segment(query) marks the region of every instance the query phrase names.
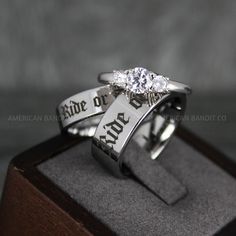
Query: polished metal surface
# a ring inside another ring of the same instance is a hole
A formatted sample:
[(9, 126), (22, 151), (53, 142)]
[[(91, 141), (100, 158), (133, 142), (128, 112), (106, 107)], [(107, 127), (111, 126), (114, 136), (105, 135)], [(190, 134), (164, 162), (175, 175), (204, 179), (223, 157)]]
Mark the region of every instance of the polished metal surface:
[(120, 94), (112, 104), (107, 111), (100, 122), (93, 138), (92, 151), (93, 155), (97, 159), (112, 171), (117, 176), (122, 177), (126, 170), (125, 166), (123, 164), (124, 155), (123, 154), (131, 138), (135, 135), (135, 140), (142, 146), (150, 151), (150, 156), (152, 159), (156, 159), (165, 147), (182, 117), (185, 111), (186, 103), (186, 94), (182, 93), (172, 93), (159, 95), (156, 103), (150, 106), (147, 100), (142, 100), (137, 96), (129, 97), (125, 94)]
[(115, 99), (115, 95), (111, 89), (109, 85), (104, 86), (82, 92), (68, 98), (58, 105), (57, 109), (57, 113), (59, 118), (59, 124), (62, 131), (75, 135), (85, 136), (89, 136), (89, 137), (93, 136), (102, 114), (106, 111), (114, 100)]

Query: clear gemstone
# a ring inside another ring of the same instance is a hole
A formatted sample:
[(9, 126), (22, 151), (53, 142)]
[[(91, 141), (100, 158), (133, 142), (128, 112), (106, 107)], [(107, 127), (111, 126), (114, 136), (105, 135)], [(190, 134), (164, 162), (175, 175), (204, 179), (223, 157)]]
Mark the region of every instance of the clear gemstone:
[(160, 93), (167, 92), (168, 78), (165, 77), (161, 75), (158, 75), (144, 68), (138, 67), (136, 67), (136, 68), (123, 71), (124, 70), (115, 71), (113, 72), (114, 78), (114, 85), (116, 85), (128, 91), (130, 91), (137, 94), (142, 94), (150, 92), (158, 92)]
[(157, 75), (153, 73), (152, 75), (151, 75), (153, 79), (152, 82), (153, 82), (152, 89), (155, 92), (163, 92), (167, 91), (167, 86), (168, 82), (166, 78), (165, 77), (161, 75)]
[(124, 88), (126, 87), (127, 79), (127, 74), (123, 71), (115, 71), (113, 72), (114, 78), (114, 83), (118, 86)]
[(134, 93), (141, 94), (142, 94), (149, 91), (152, 86), (151, 76), (150, 78), (149, 73), (149, 71), (148, 70), (143, 68), (138, 67), (130, 70), (128, 70), (127, 77), (128, 75), (127, 85), (127, 89)]

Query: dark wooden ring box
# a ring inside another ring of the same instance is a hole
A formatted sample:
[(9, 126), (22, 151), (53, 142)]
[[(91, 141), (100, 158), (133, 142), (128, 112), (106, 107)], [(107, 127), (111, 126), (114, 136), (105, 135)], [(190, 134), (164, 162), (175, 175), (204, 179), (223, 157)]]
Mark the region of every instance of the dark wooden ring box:
[(59, 135), (17, 156), (10, 163), (1, 204), (0, 217), (0, 235), (117, 235), (223, 235), (235, 235), (236, 197), (236, 169), (235, 164), (222, 154), (187, 130), (182, 127), (177, 130), (174, 140), (163, 154), (166, 158), (160, 158), (160, 163), (188, 187), (188, 195), (173, 206), (168, 206), (142, 186), (131, 179), (125, 180), (116, 179), (108, 173), (89, 156), (89, 141), (85, 139)]

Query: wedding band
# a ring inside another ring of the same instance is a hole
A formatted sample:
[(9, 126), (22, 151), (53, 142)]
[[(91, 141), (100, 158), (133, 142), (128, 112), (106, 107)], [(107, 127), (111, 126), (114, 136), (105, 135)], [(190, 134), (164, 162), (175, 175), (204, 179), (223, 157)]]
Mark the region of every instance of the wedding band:
[(124, 152), (131, 138), (135, 135), (135, 140), (149, 151), (151, 159), (156, 159), (163, 150), (169, 141), (184, 114), (186, 106), (186, 94), (190, 94), (191, 90), (188, 86), (180, 83), (171, 81), (165, 77), (156, 74), (143, 68), (135, 68), (127, 71), (115, 71), (113, 74), (109, 73), (102, 74), (98, 77), (100, 82), (108, 83), (123, 90), (123, 91), (110, 106), (101, 120), (93, 137), (92, 150), (93, 155), (97, 159), (117, 176), (122, 177), (128, 173), (127, 169), (124, 165)]
[(110, 85), (104, 86), (88, 90), (77, 94), (68, 98), (61, 103), (57, 107), (57, 112), (59, 119), (59, 125), (62, 131), (70, 134), (90, 137), (94, 135), (95, 131), (103, 113), (105, 112), (115, 99), (115, 92), (113, 92)]

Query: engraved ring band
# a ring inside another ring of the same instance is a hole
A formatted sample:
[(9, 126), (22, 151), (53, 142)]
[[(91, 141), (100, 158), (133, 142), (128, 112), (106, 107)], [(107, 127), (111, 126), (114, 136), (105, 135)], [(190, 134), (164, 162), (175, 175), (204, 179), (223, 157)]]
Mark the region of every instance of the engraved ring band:
[(77, 94), (68, 98), (62, 102), (57, 106), (57, 114), (59, 118), (59, 125), (63, 133), (88, 137), (92, 137), (94, 134), (98, 124), (101, 118), (101, 115), (105, 112), (115, 99), (115, 92), (111, 90), (111, 86), (107, 85), (104, 86), (84, 91)]
[(186, 95), (191, 93), (190, 87), (181, 83), (176, 82), (141, 67), (137, 67), (133, 69), (115, 71), (112, 73), (101, 73), (98, 78), (99, 82), (111, 85), (115, 90), (120, 89), (121, 91), (114, 101), (109, 107), (100, 122), (93, 137), (92, 150), (93, 156), (109, 169), (112, 173), (121, 178), (129, 172), (124, 164), (124, 152), (132, 136), (138, 144), (149, 151), (151, 159), (157, 159), (169, 141), (185, 112), (186, 104)]

